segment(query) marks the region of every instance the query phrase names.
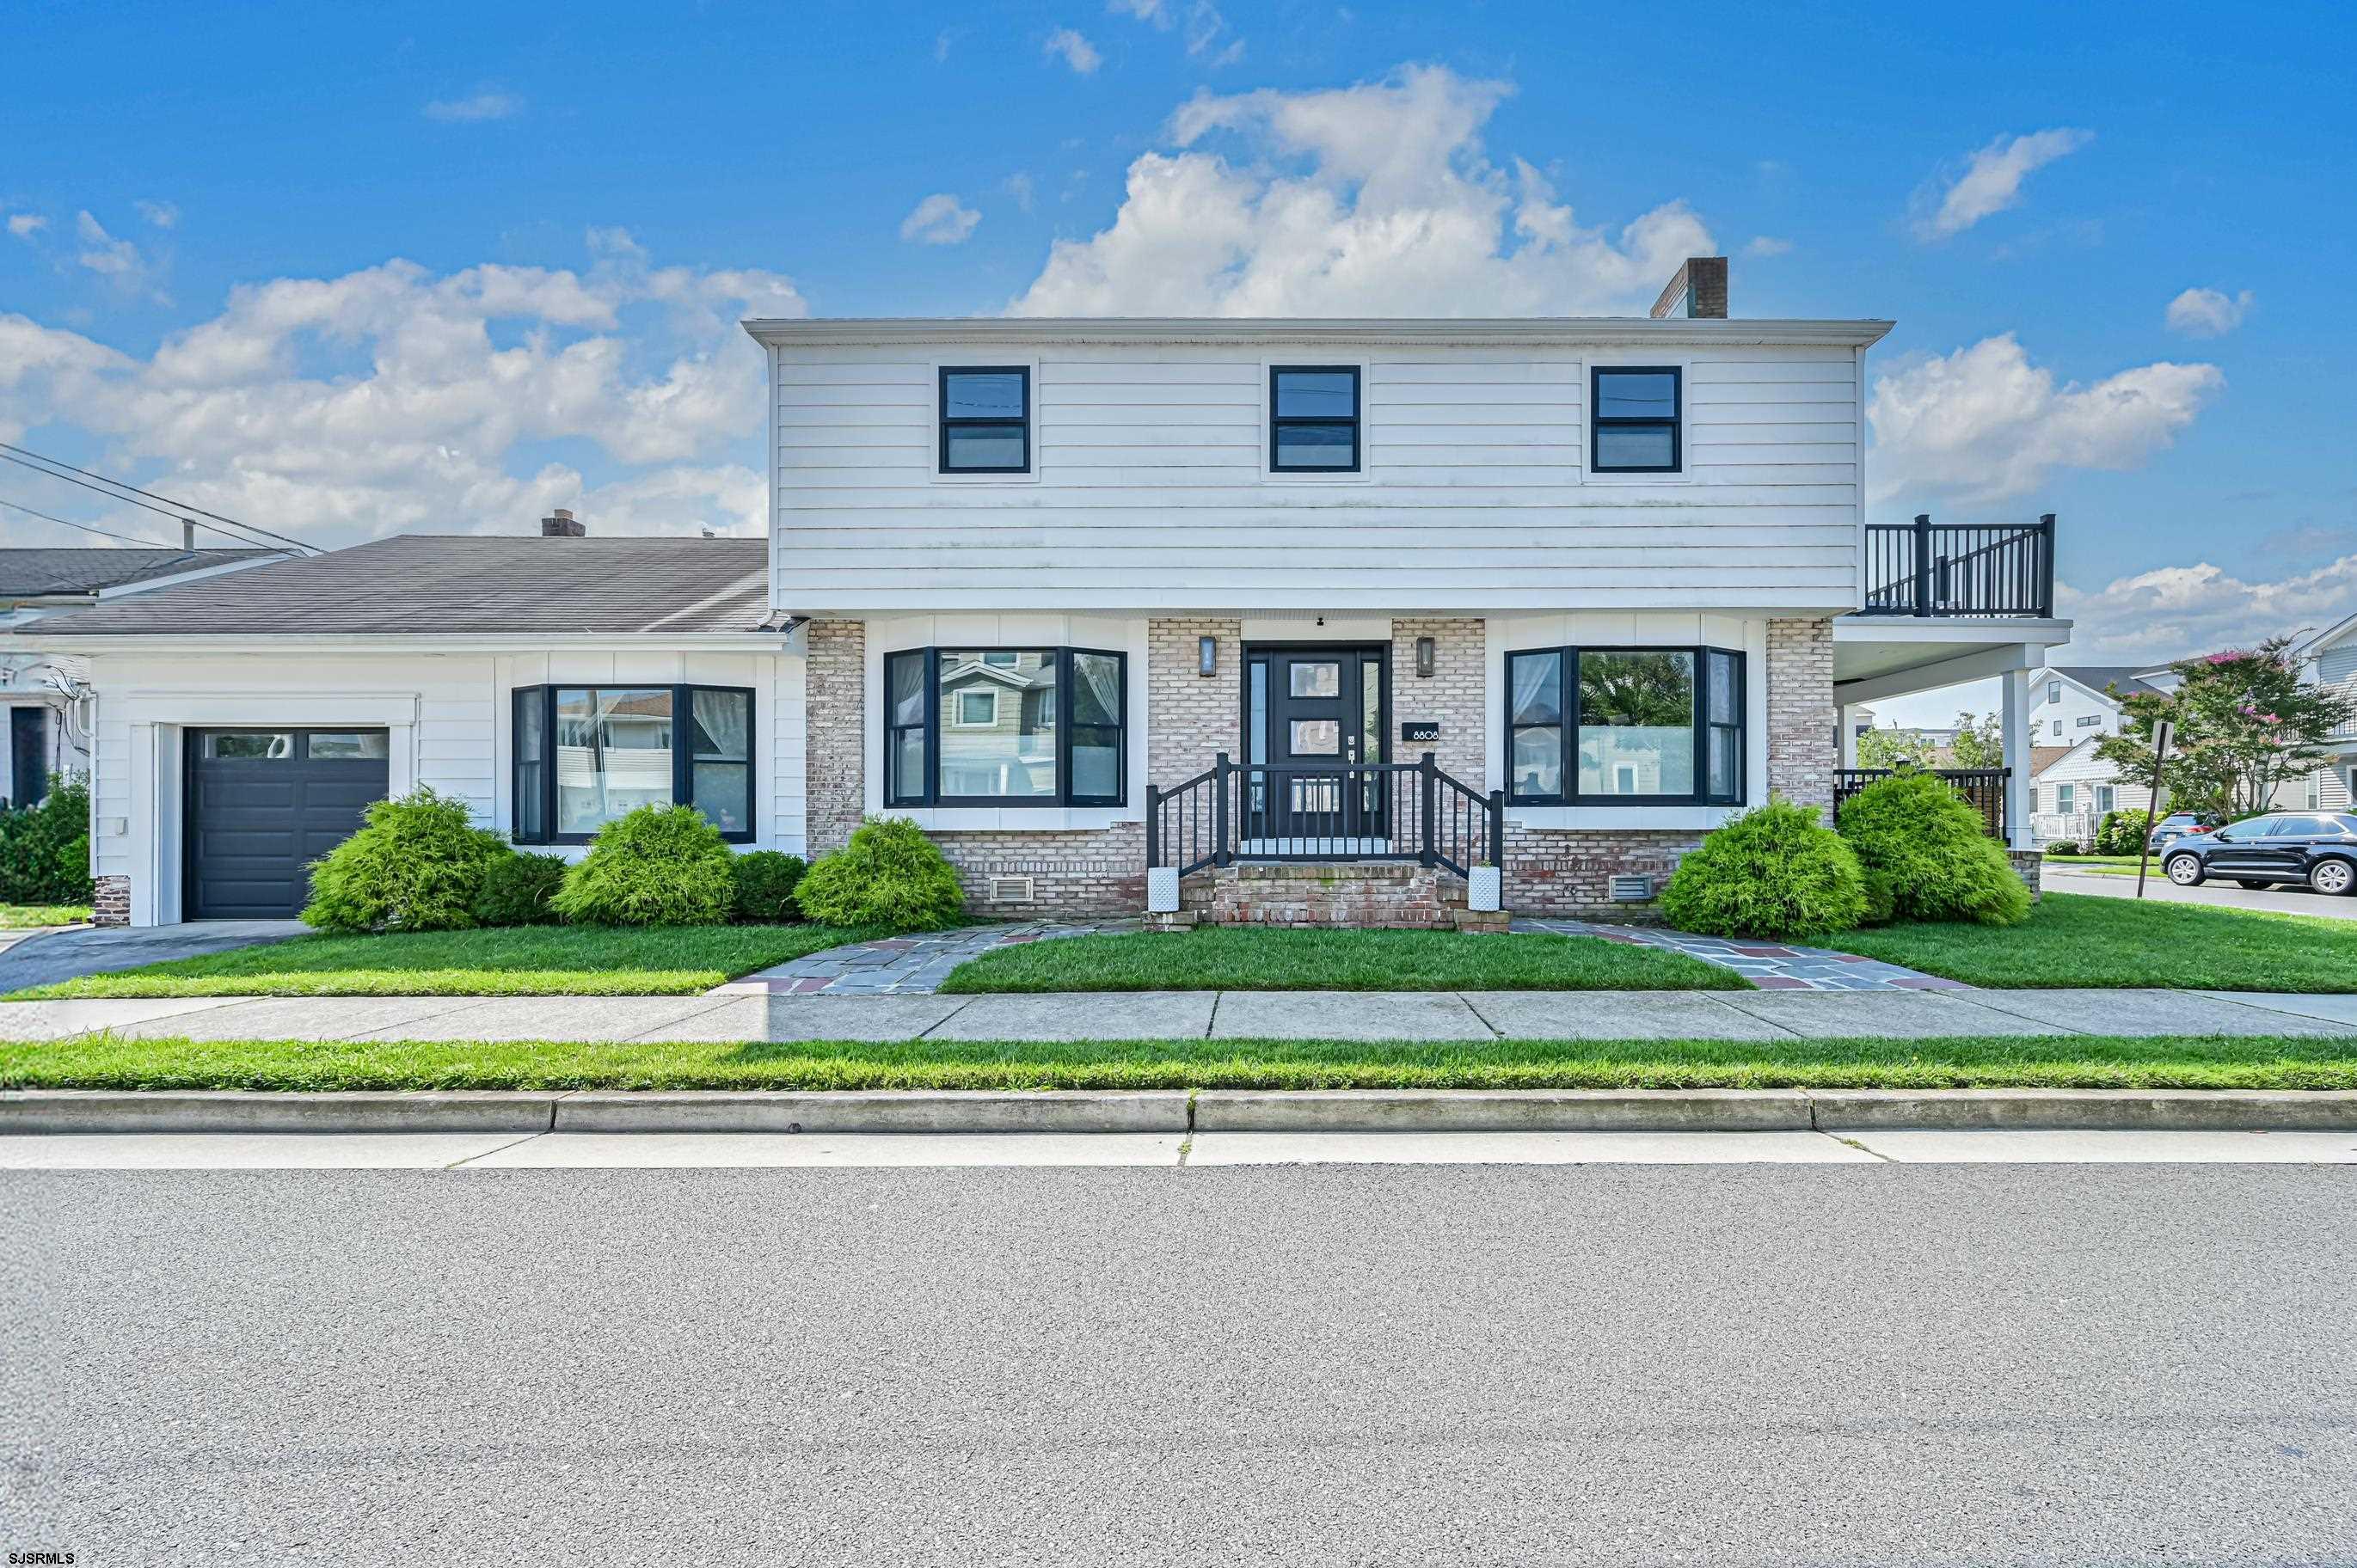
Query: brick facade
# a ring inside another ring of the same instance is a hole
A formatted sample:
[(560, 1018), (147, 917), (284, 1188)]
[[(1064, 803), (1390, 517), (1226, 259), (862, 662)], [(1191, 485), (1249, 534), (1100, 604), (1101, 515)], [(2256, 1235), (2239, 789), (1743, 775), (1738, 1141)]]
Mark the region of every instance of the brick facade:
[[(1146, 908), (1146, 862), (1144, 823), (1121, 822), (1103, 830), (1049, 832), (936, 832), (929, 834), (959, 875), (970, 913), (1017, 919), (1087, 915), (1135, 915)], [(989, 897), (992, 877), (1024, 876), (1033, 878), (1033, 898), (1028, 903), (996, 902)]]
[(1768, 736), (1768, 783), (1771, 791), (1794, 803), (1814, 807), (1830, 825), (1835, 772), (1838, 765), (1838, 717), (1833, 693), (1833, 622), (1830, 618), (1774, 619), (1768, 622), (1766, 686)]
[(807, 628), (806, 740), (807, 843), (812, 858), (842, 846), (864, 818), (866, 741), (866, 628), (863, 621), (814, 619)]
[(1516, 825), (1509, 811), (1501, 899), (1505, 908), (1518, 914), (1574, 916), (1585, 918), (1652, 922), (1660, 918), (1652, 903), (1614, 903), (1609, 897), (1609, 879), (1616, 875), (1641, 874), (1652, 877), (1656, 895), (1684, 854), (1697, 845), (1703, 835), (1698, 831), (1527, 828)]
[[(1474, 789), (1485, 791), (1485, 623), (1480, 618), (1394, 618), (1391, 647), (1393, 728), (1386, 741), (1388, 761), (1415, 762), (1426, 748), (1435, 752), (1438, 768)], [(1401, 725), (1437, 721), (1441, 734), (1432, 746), (1400, 741)], [(1415, 660), (1416, 641), (1427, 636), (1435, 641), (1435, 671), (1431, 677), (1418, 676)]]
[(1447, 872), (1409, 864), (1362, 864), (1340, 867), (1311, 865), (1246, 863), (1196, 874), (1182, 886), (1181, 908), (1203, 924), (1406, 929), (1453, 929), (1467, 902), (1465, 882)]
[(92, 925), (102, 927), (123, 927), (130, 924), (132, 886), (130, 877), (121, 875), (106, 875), (96, 878), (94, 884)]
[(2035, 900), (2042, 897), (2041, 878), (2044, 855), (2042, 850), (2007, 850), (2007, 856), (2014, 869), (2022, 879)]
[[(1220, 751), (1239, 761), (1243, 671), (1241, 620), (1233, 618), (1169, 618), (1148, 619), (1147, 629), (1148, 778), (1146, 781), (1168, 789), (1211, 767)], [(1206, 635), (1217, 639), (1216, 672), (1209, 678), (1200, 674), (1200, 639)]]

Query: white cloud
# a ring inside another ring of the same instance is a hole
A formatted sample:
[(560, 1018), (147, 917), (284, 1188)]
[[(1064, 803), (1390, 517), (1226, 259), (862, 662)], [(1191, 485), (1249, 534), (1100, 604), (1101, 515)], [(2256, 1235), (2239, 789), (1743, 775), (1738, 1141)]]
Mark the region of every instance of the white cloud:
[(1874, 435), (1870, 494), (1875, 499), (1906, 496), (1910, 505), (1937, 494), (1965, 501), (2000, 500), (2033, 492), (2060, 469), (2126, 469), (2165, 448), (2224, 382), (2214, 365), (2159, 362), (2124, 371), (2091, 386), (2057, 383), (2051, 371), (2033, 364), (2010, 333), (1983, 340), (1949, 355), (1921, 358), (1877, 378), (1867, 413)]
[(1918, 240), (1929, 242), (1953, 237), (1987, 217), (2013, 207), (2019, 200), (2024, 181), (2035, 170), (2084, 146), (2094, 138), (2090, 131), (2057, 127), (2008, 139), (2001, 136), (1972, 156), (1964, 169), (1941, 191), (1936, 179), (1916, 192), (1912, 227)]
[(161, 303), (169, 303), (156, 281), (160, 269), (135, 242), (111, 234), (89, 210), (77, 212), (76, 237), (80, 246), (74, 256), (75, 263), (105, 280), (124, 295), (142, 295)]
[[(484, 264), (441, 275), (402, 260), (329, 278), (284, 278), (234, 289), (218, 315), (176, 334), (144, 358), (19, 316), (0, 316), (0, 440), (40, 424), (70, 426), (105, 456), (101, 467), (134, 478), (145, 474), (188, 502), (330, 545), (402, 531), (517, 532), (552, 506), (574, 506), (601, 532), (694, 532), (700, 527), (760, 532), (763, 508), (759, 457), (765, 373), (761, 352), (735, 325), (741, 316), (802, 316), (808, 309), (789, 278), (772, 273), (656, 265), (625, 232), (593, 231), (587, 271)], [(591, 462), (553, 460), (542, 447), (568, 443), (592, 449)]]
[(1107, 10), (1167, 31), (1184, 21), (1183, 38), (1188, 55), (1213, 67), (1233, 64), (1244, 56), (1244, 41), (1240, 38), (1229, 38), (1226, 19), (1211, 0), (1193, 0), (1180, 10), (1167, 0), (1108, 0)]
[(1003, 181), (1003, 188), (1015, 201), (1020, 210), (1028, 214), (1034, 210), (1037, 198), (1036, 181), (1028, 171), (1018, 171)]
[(142, 218), (152, 226), (161, 229), (169, 230), (177, 227), (181, 213), (175, 204), (166, 201), (140, 200), (135, 203), (135, 207)]
[(899, 231), (904, 241), (940, 245), (953, 245), (964, 242), (982, 220), (979, 211), (963, 206), (959, 198), (951, 193), (936, 193), (922, 199), (903, 220)]
[(1790, 253), (1794, 249), (1792, 241), (1766, 235), (1754, 237), (1745, 247), (1745, 255), (1759, 258), (1775, 258)]
[(1049, 35), (1043, 47), (1043, 54), (1060, 58), (1076, 73), (1085, 75), (1094, 73), (1102, 63), (1102, 56), (1084, 36), (1071, 27), (1060, 27)]
[(2164, 315), (2168, 328), (2190, 337), (2212, 338), (2222, 336), (2240, 326), (2255, 302), (2253, 293), (2247, 289), (2232, 297), (2218, 289), (2189, 288), (2170, 301)]
[(2070, 657), (2111, 661), (2162, 660), (2233, 647), (2247, 647), (2268, 637), (2325, 628), (2345, 618), (2357, 603), (2357, 554), (2348, 554), (2318, 568), (2270, 581), (2244, 579), (2209, 562), (2149, 571), (2116, 579), (2089, 593), (2057, 585), (2058, 614), (2075, 619)]
[(27, 241), (48, 225), (48, 220), (46, 216), (27, 212), (10, 215), (5, 221), (9, 233), (16, 238)]
[(1172, 19), (1164, 0), (1108, 0), (1107, 9), (1110, 13), (1127, 16), (1136, 20), (1167, 29), (1172, 25)]
[(515, 117), (523, 112), (525, 105), (522, 98), (511, 92), (486, 87), (469, 96), (455, 99), (432, 101), (423, 105), (421, 112), (425, 117), (437, 122), (457, 124), (493, 121)]
[[(1716, 252), (1707, 228), (1682, 201), (1663, 203), (1615, 232), (1579, 226), (1535, 168), (1519, 158), (1501, 169), (1485, 155), (1480, 131), (1512, 89), (1502, 82), (1464, 80), (1443, 67), (1414, 67), (1383, 81), (1332, 91), (1199, 95), (1176, 113), (1168, 132), (1174, 150), (1146, 152), (1129, 166), (1125, 200), (1111, 225), (1085, 241), (1058, 241), (1042, 273), (1009, 308), (1016, 315), (1509, 315), (1641, 313), (1684, 257)], [(1237, 161), (1201, 145), (1216, 136), (1236, 144)]]

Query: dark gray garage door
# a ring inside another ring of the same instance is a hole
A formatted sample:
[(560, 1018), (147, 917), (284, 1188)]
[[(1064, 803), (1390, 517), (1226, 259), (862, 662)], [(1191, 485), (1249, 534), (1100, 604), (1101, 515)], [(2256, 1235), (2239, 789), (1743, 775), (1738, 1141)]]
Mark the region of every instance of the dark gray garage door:
[(385, 730), (238, 730), (191, 731), (187, 741), (187, 889), (183, 914), (188, 918), (284, 918), (297, 914), (308, 897), (307, 866), (356, 830), (367, 805), (387, 796), (388, 737)]

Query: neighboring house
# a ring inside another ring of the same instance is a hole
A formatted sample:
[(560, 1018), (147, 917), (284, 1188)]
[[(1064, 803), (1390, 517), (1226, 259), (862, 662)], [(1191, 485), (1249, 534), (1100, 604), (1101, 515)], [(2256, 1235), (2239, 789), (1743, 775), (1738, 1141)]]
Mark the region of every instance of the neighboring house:
[[(284, 557), (275, 549), (67, 548), (0, 548), (0, 627), (16, 633), (45, 617)], [(38, 650), (35, 636), (15, 638), (0, 654), (0, 802), (31, 805), (44, 797), (50, 776), (88, 771), (90, 736), (76, 700), (86, 685), (87, 671), (74, 656)]]
[(2147, 785), (2121, 776), (2114, 765), (2094, 756), (2095, 747), (2104, 737), (2121, 733), (2124, 698), (2143, 693), (2172, 690), (2177, 679), (2166, 666), (2050, 666), (2038, 675), (2036, 699), (2031, 713), (2034, 746), (2055, 753), (2052, 760), (2036, 765), (2033, 776), (2033, 825), (2040, 839), (2090, 840), (2109, 810), (2143, 811), (2151, 798)]
[[(2334, 732), (2328, 759), (2302, 780), (2279, 789), (2274, 804), (2278, 808), (2336, 811), (2357, 809), (2357, 720), (2351, 720)], [(2357, 615), (2352, 615), (2294, 648), (2304, 681), (2334, 689), (2345, 696), (2357, 697)]]
[(2158, 693), (2175, 682), (2168, 671), (2133, 667), (2050, 666), (2040, 673), (2031, 715), (2035, 744), (2043, 746), (2072, 746), (2082, 740), (2121, 733), (2122, 698), (2147, 692)]
[(2120, 777), (2115, 765), (2093, 755), (2102, 737), (2092, 735), (2076, 745), (2061, 747), (2050, 761), (2034, 766), (2032, 791), (2035, 803), (2033, 825), (2041, 841), (2061, 839), (2088, 843), (2106, 813), (2114, 810), (2142, 811), (2151, 800), (2149, 787)]
[[(58, 625), (91, 660), (100, 690), (97, 865), (109, 916), (145, 922), (293, 906), (305, 860), (350, 822), (355, 796), (426, 783), (461, 796), (486, 825), (573, 854), (595, 822), (669, 785), (748, 843), (823, 854), (872, 813), (913, 817), (957, 866), (977, 914), (1135, 913), (1176, 879), (1223, 897), (1254, 862), (1281, 856), (1328, 870), (1259, 883), (1265, 918), (1376, 918), (1406, 886), (1347, 869), (1372, 858), (1458, 869), (1497, 856), (1508, 908), (1573, 914), (1645, 897), (1705, 832), (1774, 794), (1823, 809), (1833, 801), (1846, 710), (1975, 679), (2002, 678), (2015, 846), (2027, 850), (2030, 674), (2070, 629), (2051, 614), (2051, 524), (1868, 526), (1861, 446), (1865, 357), (1888, 322), (1727, 319), (1723, 259), (1683, 266), (1653, 318), (1486, 320), (762, 320), (746, 324), (770, 360), (771, 536), (761, 541), (400, 538), (175, 591), (164, 623), (91, 610)], [(1336, 886), (1355, 904), (1294, 908)]]

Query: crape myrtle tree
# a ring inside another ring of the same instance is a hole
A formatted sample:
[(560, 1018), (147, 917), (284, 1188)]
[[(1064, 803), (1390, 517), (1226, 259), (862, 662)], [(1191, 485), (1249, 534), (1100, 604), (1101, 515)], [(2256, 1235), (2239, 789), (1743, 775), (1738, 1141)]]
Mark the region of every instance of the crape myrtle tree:
[(2231, 650), (2180, 660), (2170, 666), (2179, 679), (2173, 693), (2138, 693), (2123, 699), (2123, 732), (2100, 743), (2096, 756), (2115, 765), (2126, 779), (2142, 781), (2151, 775), (2154, 725), (2164, 718), (2176, 725), (2171, 753), (2162, 763), (2160, 777), (2171, 810), (2215, 811), (2233, 819), (2267, 811), (2278, 786), (2309, 774), (2329, 754), (2321, 743), (2357, 712), (2357, 701), (2301, 682), (2288, 637), (2278, 637), (2248, 650)]

